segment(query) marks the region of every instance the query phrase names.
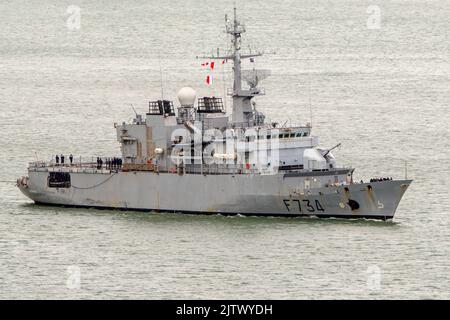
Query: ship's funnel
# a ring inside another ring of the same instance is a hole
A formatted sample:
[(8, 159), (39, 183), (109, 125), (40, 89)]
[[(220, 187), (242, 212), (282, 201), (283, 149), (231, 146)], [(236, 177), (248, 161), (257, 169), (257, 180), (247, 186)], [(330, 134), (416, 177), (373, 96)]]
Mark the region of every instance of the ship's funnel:
[(196, 97), (196, 92), (193, 88), (189, 87), (183, 87), (178, 93), (178, 99), (182, 107), (191, 107), (194, 105)]

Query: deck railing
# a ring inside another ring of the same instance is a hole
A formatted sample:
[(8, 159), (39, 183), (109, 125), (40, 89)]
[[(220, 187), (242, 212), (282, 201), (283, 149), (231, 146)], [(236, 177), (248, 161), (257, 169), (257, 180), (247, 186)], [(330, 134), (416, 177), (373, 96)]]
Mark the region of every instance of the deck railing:
[[(79, 158), (77, 162), (58, 164), (54, 161), (38, 161), (29, 163), (29, 171), (36, 171), (61, 172), (88, 173), (98, 173), (107, 174), (124, 171), (133, 172), (144, 172), (165, 173), (183, 175), (187, 174), (208, 175), (259, 175), (272, 174), (278, 172), (286, 174), (292, 174), (310, 172), (312, 170), (297, 168), (289, 169), (289, 170), (277, 168), (265, 168), (249, 167), (246, 165), (225, 165), (215, 164), (209, 165), (203, 164), (178, 166), (174, 166), (167, 169), (167, 166), (152, 165), (148, 166), (144, 164), (130, 166), (126, 164), (121, 167), (117, 166), (106, 166), (104, 163), (100, 168), (96, 161), (84, 161)], [(347, 166), (343, 166), (338, 168), (319, 170), (319, 171), (326, 171), (330, 174), (342, 174), (341, 170), (350, 170), (351, 168)]]

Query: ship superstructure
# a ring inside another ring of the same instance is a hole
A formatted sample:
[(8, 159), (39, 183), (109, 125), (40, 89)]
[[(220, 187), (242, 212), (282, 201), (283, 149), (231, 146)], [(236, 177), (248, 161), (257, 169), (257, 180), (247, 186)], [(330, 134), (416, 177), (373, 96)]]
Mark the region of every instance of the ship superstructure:
[[(150, 101), (146, 115), (137, 114), (131, 123), (115, 124), (122, 154), (120, 161), (102, 160), (75, 163), (35, 162), (29, 165), (28, 176), (18, 179), (17, 185), (22, 192), (37, 203), (72, 206), (212, 214), (273, 215), (392, 219), (399, 202), (412, 180), (381, 179), (367, 183), (354, 183), (353, 176), (354, 168), (339, 167), (332, 152), (333, 148), (320, 148), (317, 137), (311, 134), (311, 125), (287, 126), (266, 122), (264, 114), (256, 108), (253, 98), (264, 94), (264, 89), (259, 87), (259, 82), (270, 74), (265, 70), (242, 70), (242, 59), (253, 59), (263, 53), (242, 53), (241, 48), (241, 38), (246, 28), (237, 20), (235, 8), (232, 22), (227, 21), (226, 30), (232, 40), (232, 49), (228, 54), (211, 56), (207, 58), (233, 62), (233, 88), (228, 92), (232, 97), (232, 114), (227, 116), (221, 97), (197, 97), (195, 90), (187, 87), (181, 89), (178, 94), (178, 106), (169, 100)], [(242, 85), (244, 79), (249, 87)]]

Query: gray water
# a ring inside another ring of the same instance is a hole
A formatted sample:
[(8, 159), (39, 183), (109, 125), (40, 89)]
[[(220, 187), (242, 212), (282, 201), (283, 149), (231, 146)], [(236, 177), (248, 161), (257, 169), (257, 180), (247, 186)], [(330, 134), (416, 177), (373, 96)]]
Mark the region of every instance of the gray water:
[[(133, 115), (131, 104), (144, 113), (149, 99), (160, 99), (162, 82), (164, 97), (175, 99), (178, 89), (186, 85), (195, 87), (200, 95), (223, 95), (225, 79), (230, 87), (230, 66), (218, 67), (214, 87), (204, 85), (205, 72), (195, 57), (227, 43), (223, 29), (223, 15), (232, 9), (233, 1), (118, 1), (13, 1), (3, 0), (0, 5), (0, 298), (148, 298), (266, 298), (271, 299), (322, 298), (394, 298), (407, 299), (450, 298), (450, 232), (449, 19), (450, 1), (372, 1), (342, 0), (238, 1), (240, 16), (247, 24), (246, 43), (266, 51), (266, 56), (256, 59), (256, 67), (272, 69), (272, 76), (263, 82), (267, 95), (257, 99), (259, 108), (273, 121), (303, 123), (311, 120), (310, 99), (314, 132), (326, 147), (342, 142), (342, 148), (334, 153), (342, 164), (355, 166), (358, 180), (378, 176), (404, 177), (406, 160), (409, 177), (415, 179), (400, 205), (393, 222), (199, 216), (55, 208), (34, 205), (14, 187), (14, 179), (26, 173), (27, 162), (37, 159), (49, 159), (57, 153), (91, 156), (119, 156), (113, 123), (130, 119)], [(68, 28), (66, 9), (72, 4), (81, 8), (80, 29)], [(381, 20), (378, 29), (368, 20), (373, 12), (369, 5), (378, 5)]]

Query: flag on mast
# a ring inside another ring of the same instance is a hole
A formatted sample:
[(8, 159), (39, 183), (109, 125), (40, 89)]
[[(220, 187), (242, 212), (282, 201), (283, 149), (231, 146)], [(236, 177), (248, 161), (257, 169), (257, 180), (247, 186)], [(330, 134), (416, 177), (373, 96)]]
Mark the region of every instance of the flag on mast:
[(213, 81), (213, 79), (211, 75), (207, 75), (206, 78), (206, 80), (205, 81), (207, 85), (212, 85)]

